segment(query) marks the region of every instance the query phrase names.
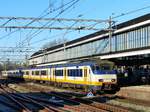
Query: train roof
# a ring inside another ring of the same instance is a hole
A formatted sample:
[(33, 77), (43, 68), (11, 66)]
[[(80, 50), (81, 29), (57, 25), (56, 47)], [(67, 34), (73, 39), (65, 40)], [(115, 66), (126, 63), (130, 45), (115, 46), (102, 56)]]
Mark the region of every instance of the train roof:
[[(129, 26), (142, 22), (150, 19), (150, 13), (147, 14), (128, 21), (126, 22), (124, 22), (113, 27), (116, 29), (116, 28), (119, 29)], [(66, 47), (68, 45), (74, 44), (72, 43), (80, 42), (80, 41), (88, 39), (99, 35), (107, 33), (107, 31), (101, 30), (97, 32), (96, 32), (80, 38), (70, 41), (66, 43)], [(61, 45), (57, 45), (46, 49), (44, 50), (49, 51), (54, 50), (54, 49), (63, 47), (63, 44), (59, 44)], [(40, 50), (31, 55), (31, 57), (38, 55), (43, 53), (43, 50)]]
[(80, 66), (92, 66), (98, 64), (96, 62), (92, 61), (91, 62), (87, 62), (75, 63), (59, 64), (57, 65), (58, 64), (54, 65), (50, 65), (44, 66), (34, 67), (22, 68), (18, 68), (18, 69), (22, 70), (25, 69), (23, 70), (30, 69), (40, 69), (49, 68), (56, 67), (54, 68), (67, 67)]

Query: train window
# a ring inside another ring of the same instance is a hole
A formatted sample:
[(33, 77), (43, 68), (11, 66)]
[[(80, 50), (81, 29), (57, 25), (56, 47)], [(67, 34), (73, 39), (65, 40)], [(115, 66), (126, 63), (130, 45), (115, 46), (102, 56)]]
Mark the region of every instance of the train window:
[(72, 69), (72, 76), (76, 76), (77, 75), (76, 70), (77, 69)]
[(93, 73), (97, 74), (98, 72), (99, 70), (100, 72), (100, 67), (98, 66), (91, 66), (91, 68), (93, 72)]
[(81, 77), (82, 77), (82, 69), (69, 69), (68, 72), (68, 76)]
[(73, 74), (72, 69), (69, 69), (68, 72), (68, 76), (73, 76)]
[(100, 70), (100, 67), (98, 66), (92, 66), (92, 70)]
[(39, 75), (39, 71), (35, 71), (35, 75)]
[(78, 69), (73, 69), (74, 74), (72, 75), (77, 76), (78, 76)]
[(70, 75), (70, 70), (67, 70), (67, 73), (69, 77)]
[(89, 68), (89, 70), (89, 75), (91, 72)]
[(101, 66), (101, 69), (104, 70), (111, 70), (111, 67), (106, 65), (105, 66)]
[(25, 74), (28, 75), (29, 75), (29, 71), (26, 71)]
[(70, 72), (70, 76), (73, 76), (73, 73), (71, 68)]
[(13, 72), (10, 72), (10, 75), (13, 75)]
[(41, 73), (41, 75), (47, 75), (47, 71), (46, 70), (42, 70)]
[(32, 75), (36, 75), (34, 73), (36, 72), (32, 71)]
[(55, 76), (63, 76), (63, 70), (55, 70)]
[(73, 72), (74, 70), (74, 76), (78, 76), (78, 69), (74, 69)]
[(24, 70), (23, 72), (22, 70), (21, 74), (25, 74)]
[(75, 70), (73, 69), (71, 69), (71, 76), (75, 76)]
[(67, 70), (67, 73), (69, 77), (70, 75), (70, 70)]
[(82, 69), (78, 69), (78, 76), (81, 77), (82, 77), (83, 73), (82, 75)]
[(20, 72), (16, 72), (14, 73), (18, 75), (19, 73)]

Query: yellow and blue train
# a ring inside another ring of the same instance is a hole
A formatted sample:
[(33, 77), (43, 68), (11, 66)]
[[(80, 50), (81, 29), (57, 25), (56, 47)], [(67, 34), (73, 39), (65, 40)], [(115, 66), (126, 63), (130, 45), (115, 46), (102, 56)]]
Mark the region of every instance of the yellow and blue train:
[(114, 89), (115, 86), (116, 88), (117, 82), (117, 75), (115, 70), (105, 69), (109, 67), (102, 67), (98, 66), (95, 62), (81, 62), (79, 63), (74, 63), (57, 65), (53, 65), (30, 68), (22, 68), (15, 70), (2, 71), (2, 75), (6, 77), (18, 78), (22, 78), (26, 80), (32, 80), (49, 82), (52, 84), (56, 84), (60, 86), (69, 85), (67, 86), (81, 87), (85, 87), (89, 89), (96, 90)]

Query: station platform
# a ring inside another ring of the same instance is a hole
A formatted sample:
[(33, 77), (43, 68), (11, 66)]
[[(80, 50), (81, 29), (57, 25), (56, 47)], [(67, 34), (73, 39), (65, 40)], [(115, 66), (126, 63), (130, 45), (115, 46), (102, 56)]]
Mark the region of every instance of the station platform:
[(134, 99), (146, 101), (150, 102), (150, 85), (143, 85), (139, 86), (135, 86), (125, 87), (120, 88), (120, 91), (116, 93), (116, 95), (121, 97)]

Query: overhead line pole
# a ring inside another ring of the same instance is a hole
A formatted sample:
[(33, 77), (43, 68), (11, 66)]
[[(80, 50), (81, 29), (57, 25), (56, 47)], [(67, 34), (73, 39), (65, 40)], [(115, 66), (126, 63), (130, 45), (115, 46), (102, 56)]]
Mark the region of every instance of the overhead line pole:
[(108, 23), (109, 25), (108, 30), (107, 28), (109, 35), (109, 52), (113, 51), (112, 50), (112, 35), (115, 29), (112, 28), (112, 25), (114, 21), (112, 21), (112, 17), (110, 15)]
[(111, 52), (112, 48), (111, 50), (111, 46), (112, 42), (111, 44), (112, 32), (112, 19), (110, 15), (109, 20), (109, 52)]

